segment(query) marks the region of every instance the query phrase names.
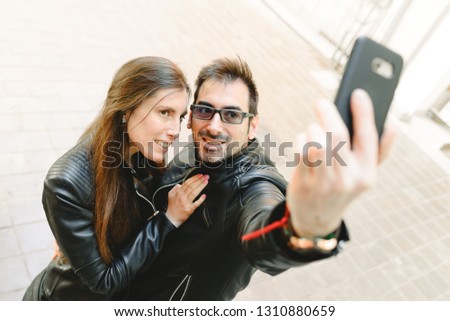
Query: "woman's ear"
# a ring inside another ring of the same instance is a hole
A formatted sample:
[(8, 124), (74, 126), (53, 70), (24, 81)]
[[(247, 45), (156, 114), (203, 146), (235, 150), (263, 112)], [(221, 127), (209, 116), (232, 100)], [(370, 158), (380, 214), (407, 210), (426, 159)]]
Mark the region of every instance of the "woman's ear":
[(248, 135), (248, 140), (251, 140), (255, 138), (256, 136), (258, 126), (259, 122), (259, 116), (257, 115), (253, 117), (252, 116), (251, 122), (250, 120)]

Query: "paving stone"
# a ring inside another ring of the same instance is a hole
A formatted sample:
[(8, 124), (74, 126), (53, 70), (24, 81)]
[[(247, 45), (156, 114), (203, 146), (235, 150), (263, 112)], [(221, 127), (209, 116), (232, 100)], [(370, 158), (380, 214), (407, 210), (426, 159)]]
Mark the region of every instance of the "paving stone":
[(43, 185), (44, 177), (45, 179), (46, 172), (31, 173), (25, 172), (24, 173), (7, 175), (2, 177), (0, 181), (0, 189), (2, 192), (2, 197), (9, 198), (41, 197)]
[(18, 197), (10, 200), (7, 204), (9, 209), (12, 222), (17, 226), (18, 225), (40, 221), (45, 221), (46, 219), (43, 209), (41, 201), (41, 197)]
[(361, 269), (359, 268), (350, 254), (344, 251), (342, 254), (338, 256), (338, 257), (333, 264), (334, 265), (329, 265), (330, 270), (331, 269), (339, 269), (341, 274), (342, 274), (347, 283), (351, 283), (351, 280), (361, 273)]
[(407, 283), (411, 280), (420, 275), (421, 271), (416, 268), (415, 263), (411, 263), (405, 256), (398, 256), (400, 257), (395, 257), (380, 266), (379, 268), (387, 278), (389, 278), (397, 287)]
[(376, 300), (377, 298), (377, 291), (376, 289), (369, 278), (369, 277), (364, 274), (360, 274), (352, 280), (353, 285), (360, 299), (358, 300), (363, 300), (363, 298), (366, 300)]
[(28, 255), (25, 256), (25, 261), (27, 269), (28, 272), (32, 279), (42, 271), (49, 264), (54, 253), (54, 247), (50, 247), (41, 251), (37, 251), (33, 252)]
[(391, 291), (395, 288), (395, 282), (390, 279), (383, 270), (382, 270), (378, 268), (373, 269), (365, 272), (364, 275), (369, 279), (373, 286), (375, 290), (374, 294), (376, 297), (380, 297), (387, 293)]
[[(0, 230), (4, 228), (11, 227), (12, 225), (12, 221), (10, 217), (10, 213), (8, 208), (4, 206), (1, 208), (0, 209)], [(5, 202), (4, 200), (3, 204)]]
[(53, 248), (53, 241), (54, 239), (51, 233), (47, 222), (38, 222), (34, 223), (23, 224), (16, 226), (17, 232), (18, 237), (22, 251), (27, 254), (34, 252)]
[(22, 288), (24, 289), (9, 291), (10, 292), (0, 293), (0, 301), (21, 301), (25, 292), (26, 288)]
[(437, 288), (433, 285), (429, 279), (429, 275), (426, 275), (414, 280), (414, 285), (424, 294), (427, 299), (435, 300), (438, 296), (439, 298), (440, 293)]
[(0, 257), (0, 261), (14, 256), (20, 255), (22, 252), (19, 244), (19, 240), (14, 227), (8, 227), (0, 229), (0, 242), (1, 246)]
[(408, 300), (415, 301), (426, 300), (427, 298), (425, 294), (413, 283), (406, 283), (406, 284), (400, 287), (399, 290), (406, 298)]
[(393, 290), (388, 292), (382, 295), (380, 299), (384, 301), (403, 301), (407, 300), (403, 293), (398, 290), (399, 289), (395, 289)]
[(428, 273), (427, 274), (427, 278), (430, 283), (437, 289), (438, 293), (443, 293), (450, 289), (450, 281), (449, 279), (445, 279), (435, 270)]
[(0, 294), (5, 295), (9, 292), (14, 292), (27, 286), (32, 281), (27, 271), (24, 259), (22, 256), (15, 256), (11, 257), (0, 259)]

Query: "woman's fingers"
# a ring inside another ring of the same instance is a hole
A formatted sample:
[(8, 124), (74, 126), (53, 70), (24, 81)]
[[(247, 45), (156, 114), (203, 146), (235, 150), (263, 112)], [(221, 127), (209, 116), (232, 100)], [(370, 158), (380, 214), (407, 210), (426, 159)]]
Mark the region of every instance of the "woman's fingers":
[(168, 197), (168, 207), (166, 213), (166, 215), (173, 224), (177, 227), (187, 220), (198, 207), (203, 203), (207, 196), (203, 194), (199, 199), (194, 202), (195, 199), (205, 187), (208, 183), (209, 176), (207, 175), (198, 174), (186, 180), (182, 185), (178, 184), (173, 187), (169, 192)]
[(194, 200), (198, 195), (204, 188), (208, 183), (209, 177), (208, 175), (199, 174), (190, 178), (183, 183), (182, 188), (182, 192), (185, 193), (186, 197), (188, 197), (190, 201)]
[(196, 183), (191, 186), (189, 194), (187, 196), (192, 200), (194, 200), (206, 186), (207, 185), (209, 180), (209, 176), (208, 175), (204, 175), (201, 180), (197, 181), (196, 182)]
[(202, 195), (201, 195), (197, 201), (193, 202), (193, 207), (194, 211), (203, 203), (206, 198), (206, 195), (204, 194)]
[(203, 177), (205, 175), (201, 174), (197, 174), (185, 180), (182, 185), (184, 190), (185, 190), (190, 187), (190, 186), (196, 182), (200, 181)]

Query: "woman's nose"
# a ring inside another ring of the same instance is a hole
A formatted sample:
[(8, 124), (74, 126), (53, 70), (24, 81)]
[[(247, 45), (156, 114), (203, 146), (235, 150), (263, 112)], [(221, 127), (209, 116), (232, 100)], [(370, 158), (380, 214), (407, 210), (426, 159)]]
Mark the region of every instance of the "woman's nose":
[(178, 138), (181, 128), (181, 122), (177, 119), (171, 122), (170, 121), (170, 125), (167, 130), (167, 134), (173, 138), (174, 139)]

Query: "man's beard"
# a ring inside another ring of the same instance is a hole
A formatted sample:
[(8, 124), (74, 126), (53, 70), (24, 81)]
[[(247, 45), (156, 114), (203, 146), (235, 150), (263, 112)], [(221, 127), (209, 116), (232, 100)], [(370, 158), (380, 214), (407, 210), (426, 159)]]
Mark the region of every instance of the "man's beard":
[[(212, 164), (221, 162), (229, 156), (233, 154), (233, 151), (228, 148), (229, 147), (230, 137), (227, 135), (221, 134), (217, 135), (213, 135), (204, 129), (197, 132), (197, 139), (195, 139), (195, 145), (197, 158), (204, 163), (210, 163)], [(213, 140), (213, 142), (209, 143), (203, 139), (206, 138)], [(208, 145), (211, 145), (207, 152), (206, 150)], [(218, 150), (214, 151), (215, 147)], [(217, 144), (215, 143), (217, 140)]]

